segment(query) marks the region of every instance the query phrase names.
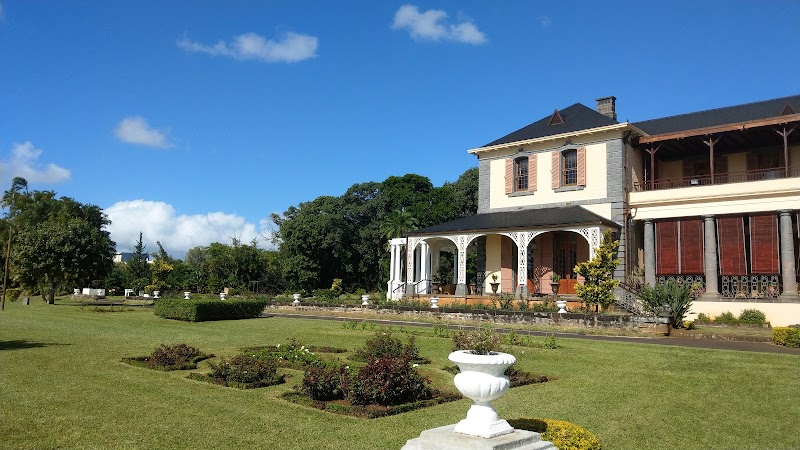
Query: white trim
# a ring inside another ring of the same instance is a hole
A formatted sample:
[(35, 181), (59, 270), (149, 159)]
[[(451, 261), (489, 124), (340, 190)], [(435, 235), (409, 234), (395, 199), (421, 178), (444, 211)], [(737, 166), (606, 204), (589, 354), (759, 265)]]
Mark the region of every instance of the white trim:
[(602, 127), (592, 128), (566, 133), (525, 140), (499, 144), (487, 147), (480, 147), (467, 150), (468, 153), (476, 155), (497, 150), (502, 150), (515, 147), (521, 147), (527, 145), (563, 139), (571, 137), (595, 134), (610, 131), (630, 129), (644, 136), (649, 136), (648, 134), (628, 122), (609, 125)]

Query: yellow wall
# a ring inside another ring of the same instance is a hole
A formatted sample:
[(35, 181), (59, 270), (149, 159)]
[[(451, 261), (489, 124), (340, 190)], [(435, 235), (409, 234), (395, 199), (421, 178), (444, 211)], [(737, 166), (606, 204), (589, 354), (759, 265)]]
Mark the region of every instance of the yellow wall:
[(767, 321), (773, 326), (785, 326), (800, 323), (800, 304), (796, 303), (764, 303), (742, 302), (723, 302), (697, 301), (692, 304), (691, 312), (687, 317), (688, 320), (694, 320), (700, 312), (713, 317), (717, 316), (724, 312), (728, 311), (737, 316), (745, 309), (757, 309), (765, 313)]
[(496, 274), (499, 283), (501, 280), (501, 240), (502, 236), (498, 235), (486, 235), (486, 278), (484, 284), (484, 293), (492, 293), (490, 283), (493, 281), (491, 275)]
[(510, 208), (544, 204), (577, 201), (600, 198), (605, 198), (607, 194), (606, 147), (604, 143), (586, 145), (586, 185), (584, 189), (565, 192), (556, 192), (552, 189), (551, 180), (551, 165), (552, 151), (537, 152), (537, 189), (535, 194), (530, 195), (510, 196), (505, 193), (505, 161), (507, 157), (514, 157), (517, 153), (512, 153), (490, 161), (490, 208)]

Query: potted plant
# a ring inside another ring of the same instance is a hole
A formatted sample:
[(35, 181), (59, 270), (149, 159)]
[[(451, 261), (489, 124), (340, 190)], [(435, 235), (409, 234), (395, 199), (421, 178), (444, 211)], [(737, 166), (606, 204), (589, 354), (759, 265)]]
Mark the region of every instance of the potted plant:
[(490, 284), (493, 293), (496, 295), (500, 284), (501, 283), (497, 282), (498, 277), (497, 274), (493, 274), (491, 275), (492, 281)]
[(551, 283), (550, 283), (552, 291), (554, 295), (558, 295), (559, 290), (560, 286), (561, 277), (558, 273), (553, 272), (551, 276)]
[(500, 340), (490, 325), (477, 330), (466, 331), (453, 336), (455, 350), (447, 358), (459, 367), (460, 371), (454, 378), (454, 383), (459, 391), (474, 402), (467, 413), (467, 417), (459, 422), (454, 428), (454, 432), (485, 438), (490, 438), (510, 433), (514, 431), (507, 421), (500, 419), (490, 402), (500, 397), (510, 386), (509, 378), (503, 374), (507, 368), (517, 361), (513, 355), (498, 351)]

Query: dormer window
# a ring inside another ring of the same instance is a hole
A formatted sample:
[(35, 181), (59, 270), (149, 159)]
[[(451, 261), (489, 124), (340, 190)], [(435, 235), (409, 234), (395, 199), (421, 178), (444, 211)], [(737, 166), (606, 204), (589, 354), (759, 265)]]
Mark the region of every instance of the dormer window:
[(521, 157), (514, 160), (514, 191), (528, 191), (528, 158), (526, 155), (525, 157)]

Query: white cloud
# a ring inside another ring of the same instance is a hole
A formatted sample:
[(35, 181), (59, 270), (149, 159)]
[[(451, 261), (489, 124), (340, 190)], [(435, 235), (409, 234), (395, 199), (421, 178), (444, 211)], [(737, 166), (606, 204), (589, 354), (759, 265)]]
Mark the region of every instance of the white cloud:
[(537, 19), (539, 23), (542, 28), (546, 28), (550, 26), (552, 23), (552, 19), (548, 16), (539, 16)]
[(29, 140), (21, 144), (14, 144), (11, 149), (11, 155), (9, 160), (5, 161), (0, 160), (0, 179), (6, 179), (10, 180), (14, 177), (23, 177), (30, 183), (55, 183), (67, 181), (71, 178), (71, 172), (67, 169), (51, 163), (43, 166), (38, 163), (39, 156), (42, 154), (42, 150), (35, 148)]
[(196, 52), (205, 53), (216, 56), (226, 56), (241, 60), (254, 60), (268, 62), (297, 62), (316, 57), (316, 52), (318, 45), (318, 38), (313, 36), (291, 32), (287, 32), (277, 40), (267, 39), (255, 33), (247, 33), (235, 37), (231, 43), (220, 41), (213, 45), (206, 45), (192, 41), (185, 37), (177, 42), (178, 47), (188, 52), (194, 53)]
[(448, 14), (444, 11), (431, 9), (420, 13), (417, 6), (407, 4), (402, 6), (396, 11), (392, 29), (407, 29), (412, 38), (419, 40), (439, 41), (443, 40), (452, 41), (477, 45), (485, 43), (487, 39), (484, 33), (480, 31), (474, 23), (467, 21), (455, 24), (448, 24), (444, 22)]
[(118, 202), (104, 210), (112, 222), (107, 228), (111, 237), (117, 244), (117, 251), (132, 251), (141, 231), (143, 235), (143, 241), (147, 246), (146, 251), (153, 252), (157, 251), (156, 241), (160, 241), (164, 247), (171, 255), (180, 257), (189, 249), (198, 246), (205, 246), (214, 242), (229, 243), (233, 237), (248, 245), (253, 239), (257, 239), (261, 248), (271, 248), (269, 223), (267, 219), (261, 220), (258, 227), (254, 223), (249, 223), (241, 216), (219, 212), (191, 215), (177, 214), (174, 208), (166, 202), (135, 200)]
[(157, 148), (169, 148), (174, 146), (168, 141), (165, 132), (157, 130), (151, 127), (143, 117), (137, 116), (125, 117), (117, 126), (114, 131), (116, 138), (123, 142)]

